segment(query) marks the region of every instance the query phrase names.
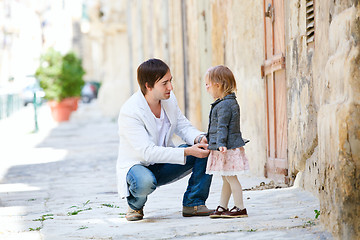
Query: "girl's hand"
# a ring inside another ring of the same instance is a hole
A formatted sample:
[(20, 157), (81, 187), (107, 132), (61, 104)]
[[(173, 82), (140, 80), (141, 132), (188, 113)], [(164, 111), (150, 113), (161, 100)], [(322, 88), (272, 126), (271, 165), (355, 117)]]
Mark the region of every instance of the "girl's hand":
[(201, 134), (197, 136), (194, 140), (194, 144), (203, 143), (201, 144), (206, 144), (208, 143), (206, 138), (204, 134)]
[(226, 153), (227, 152), (227, 148), (225, 147), (219, 147), (219, 151), (223, 153)]
[(208, 144), (207, 138), (205, 136), (202, 138), (200, 143), (203, 144)]

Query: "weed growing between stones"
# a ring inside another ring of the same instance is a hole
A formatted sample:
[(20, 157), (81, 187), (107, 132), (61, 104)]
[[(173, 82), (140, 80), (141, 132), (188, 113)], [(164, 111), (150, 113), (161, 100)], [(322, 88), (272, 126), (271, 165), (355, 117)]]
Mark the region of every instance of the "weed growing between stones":
[(29, 231), (40, 231), (42, 227), (38, 227), (38, 228), (33, 229), (35, 228), (29, 228)]
[(314, 221), (306, 221), (308, 222), (304, 223), (303, 228), (310, 227), (316, 224), (315, 223)]
[(315, 209), (314, 211), (315, 213), (315, 219), (319, 219), (318, 218), (320, 215), (320, 211)]
[(101, 204), (101, 206), (103, 206), (111, 208), (119, 208), (121, 207), (111, 204)]
[(42, 222), (49, 219), (53, 219), (53, 214), (44, 214), (46, 215), (42, 215), (41, 218), (37, 219), (32, 220), (34, 221), (38, 221)]
[(89, 200), (85, 202), (82, 207), (75, 206), (69, 207), (72, 208), (77, 208), (77, 209), (71, 212), (68, 212), (67, 215), (69, 216), (76, 215), (81, 212), (91, 210), (93, 209), (91, 207), (87, 208), (84, 207), (91, 202), (89, 201), (91, 200)]

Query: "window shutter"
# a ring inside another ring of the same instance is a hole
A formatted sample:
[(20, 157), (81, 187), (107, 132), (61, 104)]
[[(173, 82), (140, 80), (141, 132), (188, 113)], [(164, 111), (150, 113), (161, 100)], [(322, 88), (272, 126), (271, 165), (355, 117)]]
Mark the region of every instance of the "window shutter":
[(315, 29), (314, 28), (314, 0), (307, 0), (306, 3), (306, 36), (307, 44), (314, 42)]

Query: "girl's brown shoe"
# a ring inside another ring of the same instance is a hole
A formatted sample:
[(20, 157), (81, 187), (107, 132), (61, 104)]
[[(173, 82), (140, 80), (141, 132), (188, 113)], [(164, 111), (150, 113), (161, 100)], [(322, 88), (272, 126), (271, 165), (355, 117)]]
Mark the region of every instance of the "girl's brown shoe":
[(226, 218), (237, 218), (248, 217), (246, 208), (245, 208), (241, 210), (235, 206), (229, 211), (225, 211), (227, 212), (222, 213), (221, 217)]
[(221, 218), (223, 213), (227, 212), (229, 210), (227, 209), (226, 209), (220, 206), (218, 206), (214, 212), (210, 214), (210, 218)]

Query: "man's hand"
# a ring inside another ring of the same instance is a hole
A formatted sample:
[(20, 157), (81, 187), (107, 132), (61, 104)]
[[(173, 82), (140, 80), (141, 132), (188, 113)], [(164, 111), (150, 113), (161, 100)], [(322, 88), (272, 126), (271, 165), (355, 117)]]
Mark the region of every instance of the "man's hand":
[(207, 148), (208, 144), (204, 144), (201, 143), (197, 144), (196, 144), (190, 147), (185, 148), (184, 153), (185, 156), (190, 156), (188, 155), (194, 156), (200, 158), (204, 158), (208, 156), (210, 152)]

